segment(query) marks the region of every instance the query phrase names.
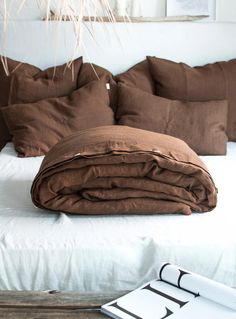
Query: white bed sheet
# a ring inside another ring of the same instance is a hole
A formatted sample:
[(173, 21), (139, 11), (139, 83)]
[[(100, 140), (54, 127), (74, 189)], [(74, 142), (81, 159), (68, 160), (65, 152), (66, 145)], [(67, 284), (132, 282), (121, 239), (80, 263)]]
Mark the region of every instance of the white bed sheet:
[(49, 289), (87, 291), (110, 291), (132, 289), (156, 277), (158, 268), (162, 262), (170, 262), (224, 283), (236, 287), (236, 186), (236, 143), (228, 143), (228, 156), (203, 157), (211, 172), (219, 189), (218, 206), (213, 212), (202, 214), (193, 214), (189, 216), (176, 215), (136, 216), (101, 216), (97, 217), (71, 216), (63, 213), (55, 214), (35, 208), (31, 202), (30, 193), (31, 184), (43, 158), (18, 158), (10, 142), (0, 153), (0, 290), (45, 290)]

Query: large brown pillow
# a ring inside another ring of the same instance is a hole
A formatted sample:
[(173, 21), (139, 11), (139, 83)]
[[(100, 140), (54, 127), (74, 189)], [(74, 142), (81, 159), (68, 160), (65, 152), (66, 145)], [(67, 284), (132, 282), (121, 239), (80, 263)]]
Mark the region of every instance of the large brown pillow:
[(150, 73), (149, 69), (149, 65), (147, 60), (145, 60), (135, 65), (127, 71), (123, 73), (116, 76), (115, 79), (116, 81), (124, 84), (130, 86), (138, 88), (146, 92), (153, 94), (155, 94), (155, 84)]
[[(21, 74), (33, 76), (34, 75), (40, 71), (40, 69), (36, 67), (26, 63), (22, 63), (11, 59), (10, 58), (0, 57), (1, 61), (0, 62), (0, 108), (3, 106), (7, 106), (8, 104), (9, 95), (11, 80), (13, 75), (17, 74)], [(0, 111), (0, 151), (10, 139), (10, 135), (6, 125)], [(1, 62), (4, 61), (4, 64)]]
[(83, 63), (81, 67), (80, 73), (78, 78), (77, 80), (77, 84), (78, 88), (79, 88), (87, 84), (92, 81), (103, 79), (105, 79), (108, 83), (113, 77), (111, 73), (111, 72), (95, 64), (91, 63)]
[(93, 81), (80, 89), (76, 90), (69, 96), (44, 100), (39, 101), (35, 103), (23, 104), (15, 104), (2, 109), (3, 116), (13, 138), (13, 142), (16, 150), (20, 156), (38, 156), (47, 153), (51, 147), (64, 137), (69, 135), (76, 131), (84, 129), (106, 125), (114, 125), (114, 115), (112, 110), (109, 105), (109, 96), (104, 81)]
[(222, 155), (226, 154), (227, 136), (225, 132), (227, 123), (227, 115), (228, 103), (224, 100), (220, 101), (194, 102), (186, 102), (175, 100), (171, 100), (157, 96), (152, 95), (135, 88), (133, 88), (120, 84), (119, 89), (118, 107), (117, 109), (116, 118), (119, 124), (170, 135), (184, 140), (195, 152), (201, 155)]
[(191, 101), (197, 101), (218, 100), (227, 99), (229, 103), (227, 133), (229, 140), (236, 141), (236, 63), (236, 59), (226, 62), (219, 62), (212, 64), (208, 64), (204, 66), (195, 67), (191, 67), (183, 63), (178, 63), (154, 57), (148, 57), (149, 64), (152, 75), (156, 85), (156, 94), (160, 96), (175, 99)]
[(80, 69), (82, 65), (82, 56), (71, 63), (72, 64), (64, 64), (60, 66), (52, 67), (33, 75), (18, 74), (12, 77), (10, 94), (9, 95), (9, 102), (8, 104), (29, 103), (35, 102), (44, 99), (54, 97), (58, 97), (67, 95), (74, 91), (77, 87), (77, 80)]
[(92, 81), (101, 79), (105, 81), (108, 85), (109, 83), (109, 88), (108, 88), (110, 99), (110, 105), (114, 111), (116, 108), (116, 103), (117, 97), (116, 88), (117, 86), (115, 81), (111, 72), (95, 64), (89, 63), (83, 63), (83, 64), (80, 71), (77, 84), (78, 88), (82, 87)]

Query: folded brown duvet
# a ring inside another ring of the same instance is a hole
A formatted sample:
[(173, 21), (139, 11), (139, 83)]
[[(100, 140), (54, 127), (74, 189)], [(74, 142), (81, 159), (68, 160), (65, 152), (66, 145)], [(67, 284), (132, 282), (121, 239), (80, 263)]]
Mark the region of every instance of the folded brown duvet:
[(124, 126), (105, 126), (81, 131), (65, 138), (50, 150), (46, 156), (34, 181), (31, 189), (33, 202), (36, 206), (54, 211), (61, 211), (74, 214), (142, 214), (175, 213), (191, 214), (191, 211), (202, 212), (210, 211), (216, 206), (217, 190), (207, 169), (198, 156), (181, 140), (170, 136)]

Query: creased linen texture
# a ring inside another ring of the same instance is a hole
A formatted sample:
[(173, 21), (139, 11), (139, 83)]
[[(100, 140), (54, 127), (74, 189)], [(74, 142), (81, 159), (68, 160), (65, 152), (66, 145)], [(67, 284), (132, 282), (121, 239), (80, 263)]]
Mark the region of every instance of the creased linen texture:
[(206, 212), (215, 208), (217, 199), (217, 190), (212, 179), (205, 166), (195, 152), (191, 150), (185, 142), (170, 136), (124, 126), (117, 126), (100, 127), (86, 130), (74, 134), (64, 139), (51, 149), (45, 158), (32, 186), (32, 198), (35, 205), (42, 208), (76, 214), (137, 214), (176, 213), (191, 214), (192, 209), (198, 212)]
[(118, 88), (118, 103), (116, 115), (117, 124), (130, 126), (155, 132), (170, 135), (185, 141), (198, 155), (225, 155), (226, 153), (228, 139), (226, 133), (227, 125), (228, 103), (226, 100), (221, 100), (201, 102), (191, 102), (176, 100), (172, 100), (147, 93), (139, 89), (127, 86), (123, 84), (119, 84)]
[(23, 157), (38, 156), (45, 154), (58, 142), (64, 137), (69, 135), (77, 131), (88, 128), (106, 125), (114, 125), (114, 115), (112, 110), (109, 105), (110, 101), (107, 89), (105, 83), (102, 81), (93, 81), (79, 89), (75, 90), (68, 96), (46, 99), (33, 103), (19, 104), (11, 105), (2, 109), (2, 113), (6, 123), (12, 136), (12, 140), (19, 155)]
[[(38, 73), (40, 69), (36, 67), (26, 63), (22, 63), (11, 59), (9, 58), (1, 57), (7, 64), (7, 68), (6, 70), (2, 62), (0, 60), (0, 110), (2, 106), (6, 106), (8, 105), (8, 101), (11, 84), (11, 80), (13, 75), (20, 73), (23, 75), (29, 74), (27, 75), (33, 76)], [(11, 140), (11, 137), (9, 132), (2, 115), (0, 111), (0, 150), (4, 147), (7, 142)]]
[(227, 134), (230, 141), (236, 141), (236, 71), (236, 59), (207, 64), (203, 66), (198, 66), (192, 67), (184, 63), (178, 63), (171, 61), (154, 57), (147, 57), (149, 64), (149, 68), (155, 83), (156, 94), (166, 98), (175, 99), (194, 102), (195, 101), (224, 100), (228, 100), (228, 113)]

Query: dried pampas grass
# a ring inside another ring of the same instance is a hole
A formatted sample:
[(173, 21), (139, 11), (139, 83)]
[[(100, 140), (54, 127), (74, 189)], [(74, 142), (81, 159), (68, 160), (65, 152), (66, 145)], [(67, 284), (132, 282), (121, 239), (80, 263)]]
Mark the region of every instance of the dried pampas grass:
[[(43, 15), (42, 20), (45, 20), (45, 25), (49, 21), (56, 21), (60, 23), (67, 21), (73, 24), (73, 28), (76, 36), (75, 38), (76, 43), (74, 44), (75, 52), (77, 52), (78, 48), (81, 44), (82, 30), (83, 30), (82, 25), (85, 20), (87, 29), (91, 23), (90, 33), (93, 38), (93, 33), (92, 22), (115, 22), (116, 20), (111, 6), (109, 0), (34, 0), (38, 7), (38, 8)], [(12, 6), (17, 4), (17, 13), (19, 17), (26, 7), (32, 5), (32, 0), (1, 0), (1, 13), (3, 21), (2, 47), (1, 49), (4, 53), (4, 40), (7, 36), (7, 25), (11, 18), (11, 12)], [(9, 74), (7, 65), (7, 61), (3, 54), (1, 61), (7, 74)], [(128, 16), (123, 18), (127, 20)]]

